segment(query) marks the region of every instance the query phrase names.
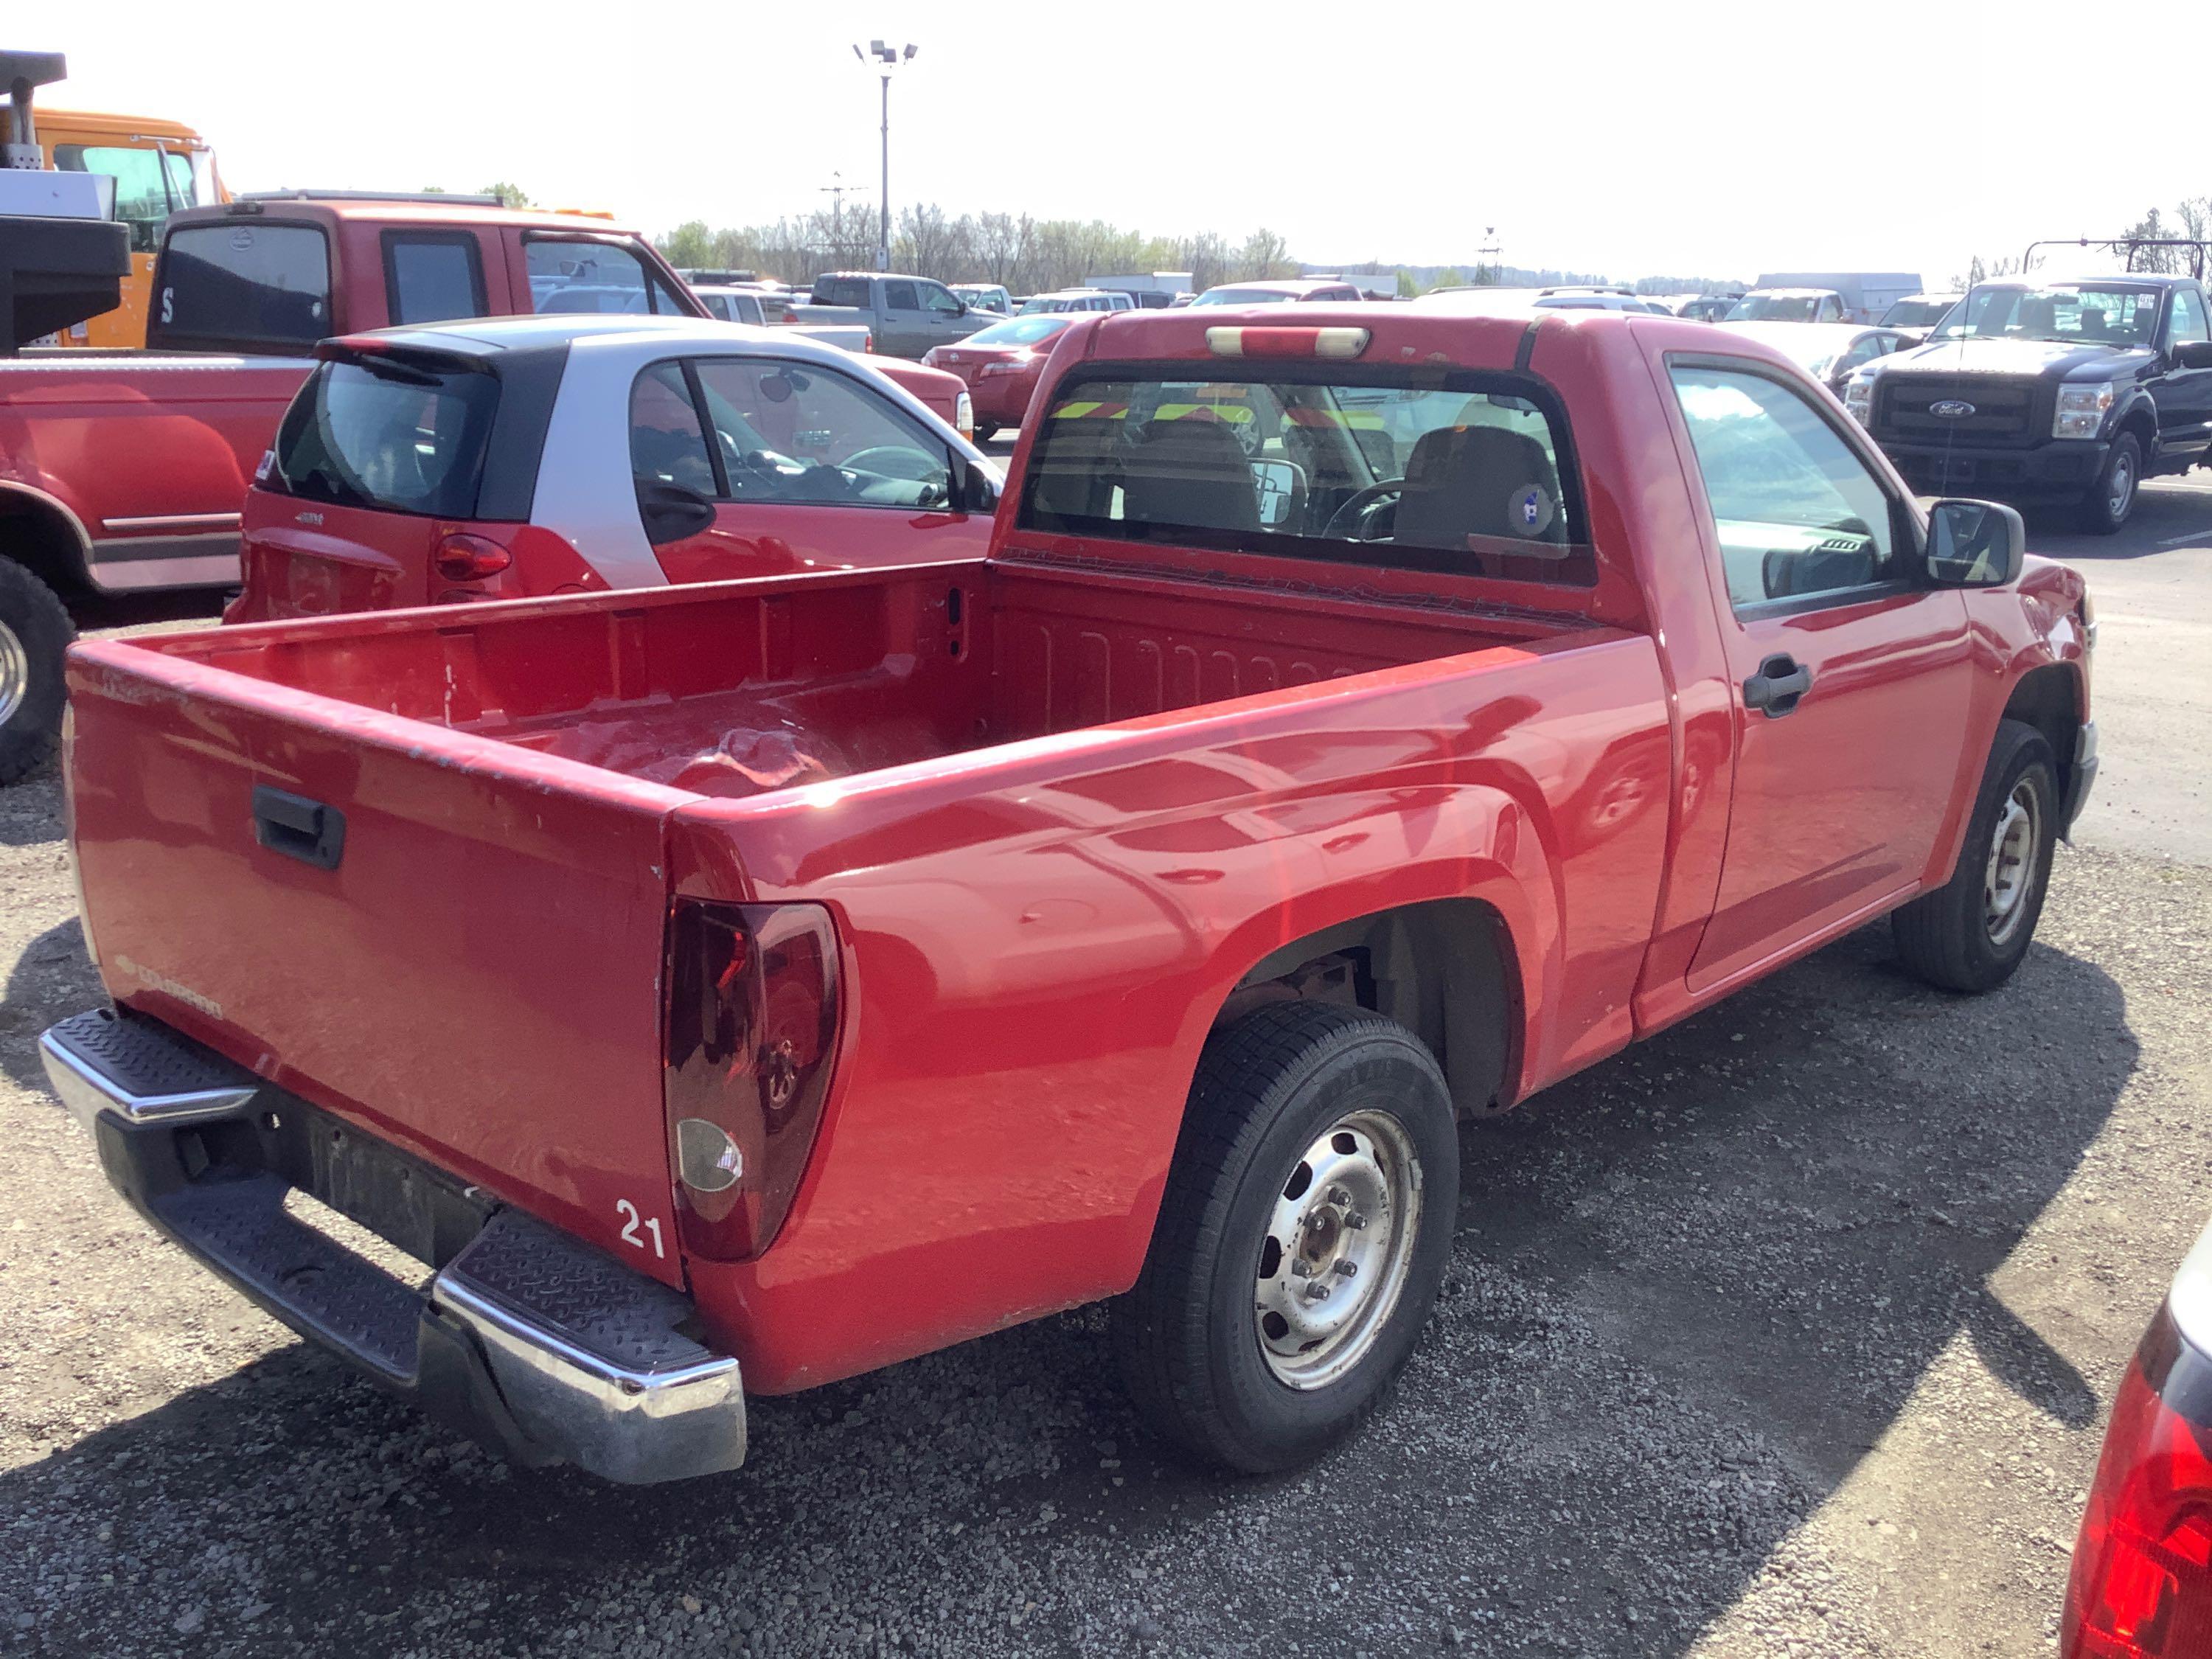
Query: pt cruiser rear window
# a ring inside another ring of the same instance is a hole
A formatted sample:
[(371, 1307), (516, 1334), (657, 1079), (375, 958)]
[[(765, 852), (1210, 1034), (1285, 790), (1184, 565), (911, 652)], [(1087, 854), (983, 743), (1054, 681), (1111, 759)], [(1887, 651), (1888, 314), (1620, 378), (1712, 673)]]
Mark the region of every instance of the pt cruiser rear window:
[(1387, 372), (1285, 369), (1258, 374), (1237, 368), (1201, 378), (1120, 378), (1063, 382), (1043, 409), (1018, 522), (1033, 530), (1524, 580), (1588, 585), (1596, 577), (1560, 416), (1538, 386), (1509, 377), (1453, 371), (1401, 379)]
[(489, 372), (426, 365), (416, 360), (365, 356), (320, 364), (290, 405), (259, 487), (306, 500), (432, 517), (465, 519), (475, 515), (489, 434), (499, 399), (500, 383)]

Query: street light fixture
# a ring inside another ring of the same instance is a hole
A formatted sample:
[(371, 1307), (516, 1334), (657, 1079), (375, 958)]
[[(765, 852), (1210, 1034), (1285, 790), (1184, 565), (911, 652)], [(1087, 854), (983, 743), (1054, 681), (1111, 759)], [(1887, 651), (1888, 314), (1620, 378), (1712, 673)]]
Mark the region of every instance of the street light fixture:
[(865, 52), (857, 43), (852, 47), (857, 58), (865, 64), (879, 64), (882, 86), (882, 185), (880, 201), (880, 233), (877, 269), (886, 271), (890, 269), (890, 226), (889, 182), (888, 114), (889, 89), (892, 70), (915, 57), (919, 47), (910, 42), (896, 48), (880, 39), (872, 40)]

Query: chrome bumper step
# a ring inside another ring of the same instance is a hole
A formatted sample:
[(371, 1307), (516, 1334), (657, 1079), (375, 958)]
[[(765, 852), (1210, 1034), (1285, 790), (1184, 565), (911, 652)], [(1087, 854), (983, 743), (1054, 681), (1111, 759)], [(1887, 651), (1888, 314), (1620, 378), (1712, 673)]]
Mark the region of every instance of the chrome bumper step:
[[(99, 1009), (57, 1024), (40, 1040), (51, 1085), (93, 1136), (111, 1183), (165, 1234), (293, 1328), (528, 1465), (567, 1461), (616, 1482), (644, 1483), (735, 1468), (745, 1456), (745, 1412), (738, 1364), (687, 1334), (695, 1312), (689, 1299), (564, 1232), (495, 1200), (251, 1074), (155, 1022)], [(295, 1190), (326, 1204), (402, 1251), (419, 1274), (379, 1265), (294, 1212)]]

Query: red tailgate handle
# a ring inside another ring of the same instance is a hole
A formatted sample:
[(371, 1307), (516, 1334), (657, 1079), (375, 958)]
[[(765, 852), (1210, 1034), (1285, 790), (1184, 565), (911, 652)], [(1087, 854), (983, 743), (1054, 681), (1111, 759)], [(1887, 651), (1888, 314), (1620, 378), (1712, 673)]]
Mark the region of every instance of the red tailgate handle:
[(345, 815), (338, 809), (307, 798), (258, 784), (252, 790), (252, 812), (257, 839), (262, 846), (321, 869), (336, 869), (342, 857), (345, 835)]

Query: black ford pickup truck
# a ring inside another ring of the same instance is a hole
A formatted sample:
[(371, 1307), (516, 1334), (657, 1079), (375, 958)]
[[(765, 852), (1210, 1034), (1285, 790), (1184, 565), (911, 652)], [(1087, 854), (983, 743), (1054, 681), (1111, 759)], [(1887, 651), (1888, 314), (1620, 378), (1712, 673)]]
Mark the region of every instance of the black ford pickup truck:
[(1845, 389), (1845, 403), (1916, 489), (1930, 495), (1961, 492), (2014, 501), (2077, 503), (2087, 530), (2109, 535), (2128, 521), (2141, 480), (2212, 462), (2212, 313), (2203, 285), (2194, 276), (2136, 274), (2061, 282), (2030, 277), (1976, 284), (1924, 346), (1875, 360)]

